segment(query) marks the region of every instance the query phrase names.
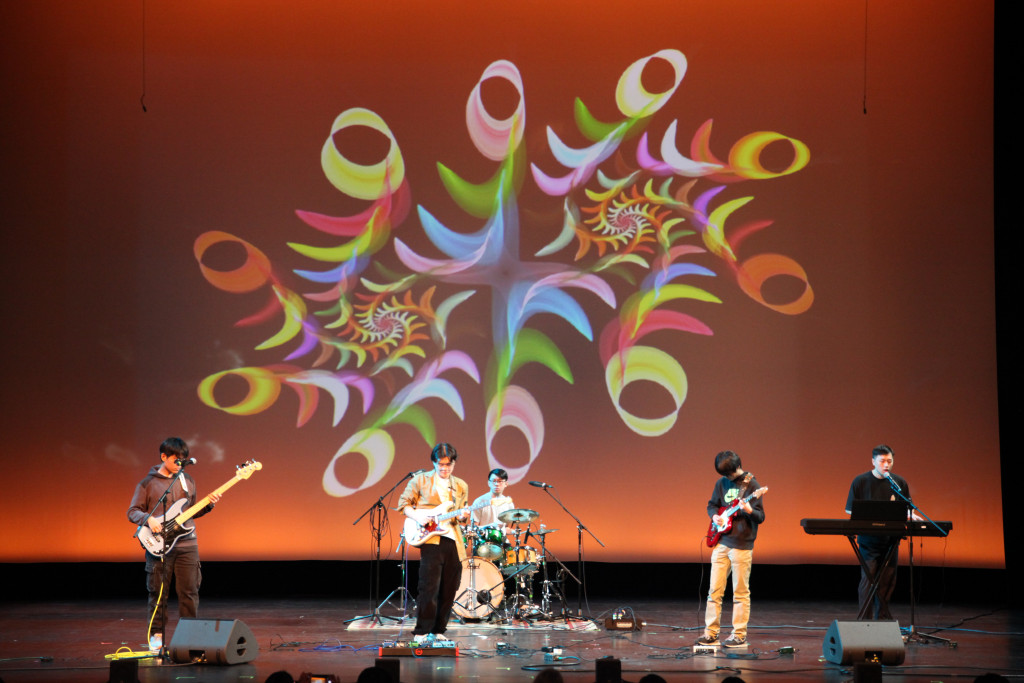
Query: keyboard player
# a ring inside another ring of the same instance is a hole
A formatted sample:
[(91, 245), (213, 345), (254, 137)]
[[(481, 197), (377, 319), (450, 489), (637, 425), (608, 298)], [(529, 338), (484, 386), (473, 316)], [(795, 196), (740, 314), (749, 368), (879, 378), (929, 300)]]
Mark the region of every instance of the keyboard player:
[[(885, 559), (892, 544), (899, 544), (900, 537), (887, 536), (859, 535), (856, 540), (868, 571), (877, 576), (877, 588), (872, 605), (868, 606), (872, 585), (870, 577), (862, 565), (858, 594), (860, 618), (871, 618), (877, 620), (893, 620), (888, 604), (895, 588), (898, 559), (898, 548), (894, 548), (887, 564)], [(872, 469), (855, 477), (851, 484), (846, 505), (846, 513), (851, 514), (854, 500), (900, 500), (895, 491), (896, 487), (906, 498), (910, 499), (909, 483), (902, 477), (893, 473), (894, 453), (890, 447), (883, 444), (872, 449)], [(921, 518), (915, 514), (911, 518), (917, 520)]]

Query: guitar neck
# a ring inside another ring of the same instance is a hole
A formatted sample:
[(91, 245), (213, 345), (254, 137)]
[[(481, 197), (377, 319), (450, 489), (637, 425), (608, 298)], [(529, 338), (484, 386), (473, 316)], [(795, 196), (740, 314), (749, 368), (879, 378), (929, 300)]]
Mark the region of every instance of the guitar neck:
[(243, 479), (236, 476), (231, 479), (211, 493), (201, 499), (195, 504), (183, 512), (175, 518), (175, 522), (181, 525), (197, 514), (209, 504), (211, 496), (216, 495), (221, 495), (237, 483)]

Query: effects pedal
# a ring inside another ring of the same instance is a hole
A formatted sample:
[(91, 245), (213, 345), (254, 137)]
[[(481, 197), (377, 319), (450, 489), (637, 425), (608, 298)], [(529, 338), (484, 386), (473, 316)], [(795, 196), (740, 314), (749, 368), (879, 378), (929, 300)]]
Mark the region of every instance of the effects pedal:
[(693, 655), (715, 655), (719, 647), (715, 645), (693, 645)]
[(621, 618), (609, 617), (605, 619), (605, 628), (609, 631), (617, 630), (622, 631), (639, 631), (646, 625), (646, 621), (632, 618)]

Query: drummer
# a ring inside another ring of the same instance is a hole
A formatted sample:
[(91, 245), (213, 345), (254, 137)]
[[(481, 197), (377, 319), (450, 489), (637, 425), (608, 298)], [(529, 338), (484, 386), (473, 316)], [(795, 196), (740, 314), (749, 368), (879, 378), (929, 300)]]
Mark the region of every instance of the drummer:
[(476, 499), (471, 506), (475, 508), (472, 513), (473, 523), (481, 527), (495, 528), (501, 531), (503, 537), (509, 527), (498, 519), (500, 514), (515, 507), (511, 497), (503, 495), (508, 482), (508, 473), (503, 469), (497, 468), (490, 471), (488, 475), (488, 481), (489, 491)]

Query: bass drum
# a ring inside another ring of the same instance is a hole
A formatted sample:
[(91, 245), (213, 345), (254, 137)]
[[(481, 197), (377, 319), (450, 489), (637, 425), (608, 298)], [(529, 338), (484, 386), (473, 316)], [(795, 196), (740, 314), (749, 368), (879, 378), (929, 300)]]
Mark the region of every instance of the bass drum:
[(462, 576), (453, 607), (453, 612), (464, 619), (484, 619), (494, 612), (500, 604), (504, 596), (504, 576), (492, 562), (475, 557), (462, 560)]

